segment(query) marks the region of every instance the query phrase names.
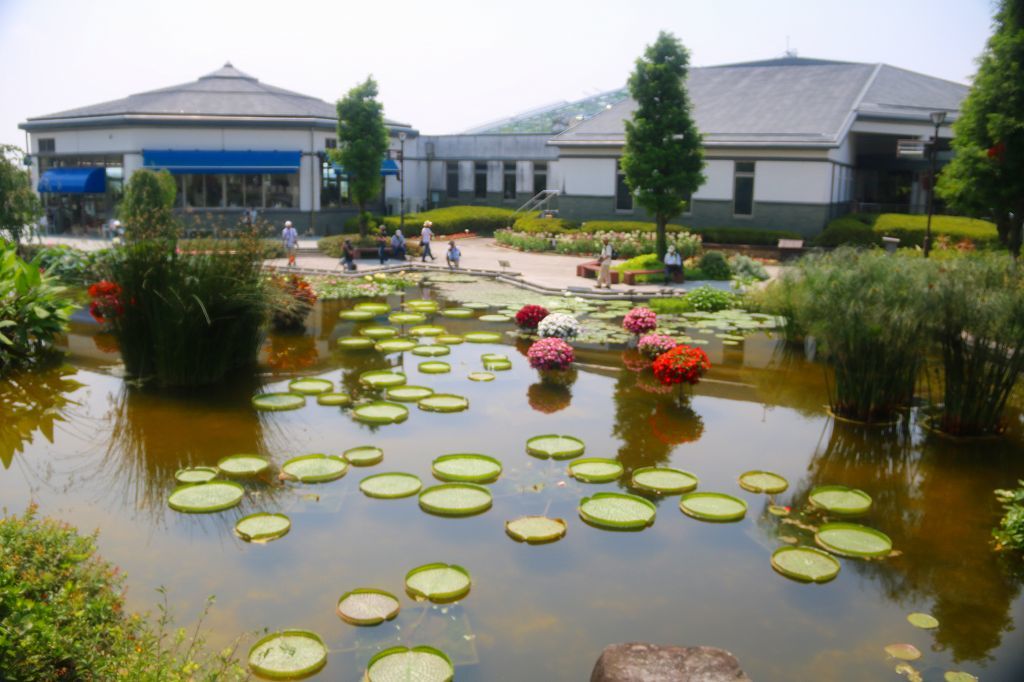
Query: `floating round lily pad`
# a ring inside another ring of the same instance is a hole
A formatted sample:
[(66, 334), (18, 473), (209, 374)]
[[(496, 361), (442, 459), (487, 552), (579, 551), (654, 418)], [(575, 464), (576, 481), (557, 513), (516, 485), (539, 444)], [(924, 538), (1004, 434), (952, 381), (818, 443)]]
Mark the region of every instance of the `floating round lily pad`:
[(398, 336), (398, 330), (392, 327), (376, 326), (362, 328), (359, 331), (360, 336), (366, 337), (372, 339), (386, 339)]
[(619, 530), (640, 530), (652, 524), (655, 520), (656, 508), (652, 502), (640, 497), (623, 493), (603, 492), (582, 499), (579, 506), (579, 513), (582, 519), (588, 523), (601, 527)]
[(472, 317), (474, 313), (471, 309), (461, 308), (449, 308), (440, 311), (443, 316), (455, 319), (467, 319)]
[(445, 334), (445, 329), (442, 327), (434, 325), (422, 325), (418, 326), (415, 326), (409, 329), (410, 336), (427, 337), (433, 337)]
[(422, 489), (422, 483), (418, 477), (411, 474), (394, 472), (378, 474), (364, 478), (359, 485), (361, 491), (369, 497), (388, 499), (394, 499), (408, 497), (417, 493)]
[(355, 309), (353, 310), (347, 310), (339, 312), (339, 318), (350, 321), (368, 321), (374, 319), (378, 314), (369, 310), (361, 310)]
[(507, 322), (511, 320), (511, 317), (503, 314), (498, 314), (485, 314), (480, 316), (477, 320), (484, 322)]
[(467, 376), (470, 380), (478, 382), (487, 382), (495, 380), (495, 374), (488, 372), (477, 372), (472, 372)]
[(979, 678), (969, 673), (962, 671), (946, 671), (943, 678), (945, 682), (978, 682)]
[(822, 486), (814, 488), (810, 493), (808, 499), (812, 505), (834, 514), (851, 516), (864, 514), (869, 510), (872, 500), (870, 496), (862, 490), (835, 485), (837, 486)]
[(821, 526), (815, 535), (815, 540), (819, 546), (833, 553), (843, 556), (859, 558), (874, 558), (888, 556), (892, 550), (892, 543), (890, 538), (880, 531), (859, 524), (841, 523), (827, 523)]
[(263, 543), (280, 538), (289, 532), (291, 525), (289, 518), (282, 514), (261, 512), (242, 517), (235, 525), (235, 532), (242, 539), (249, 542)]
[(740, 520), (745, 516), (747, 509), (747, 504), (742, 500), (727, 494), (711, 492), (694, 492), (682, 495), (680, 502), (680, 509), (689, 516), (705, 521), (728, 522)]
[(414, 598), (423, 598), (437, 602), (448, 602), (460, 599), (470, 592), (471, 585), (471, 578), (469, 572), (461, 566), (441, 563), (432, 563), (417, 567), (408, 572), (405, 578), (406, 591)]
[(361, 422), (373, 424), (380, 424), (399, 423), (404, 421), (408, 416), (408, 410), (405, 406), (395, 403), (383, 401), (379, 401), (359, 406), (352, 411), (354, 418)]
[(907, 618), (908, 622), (915, 627), (923, 629), (933, 629), (939, 627), (939, 621), (933, 616), (929, 614), (919, 612), (915, 612), (908, 615)]
[(265, 411), (281, 411), (297, 409), (305, 406), (306, 400), (304, 396), (292, 393), (266, 393), (254, 396), (251, 400), (251, 404), (255, 409)]
[(249, 477), (258, 475), (266, 471), (270, 465), (268, 459), (262, 456), (253, 454), (236, 454), (221, 459), (217, 464), (218, 470), (225, 475), (237, 477)]
[(553, 542), (563, 537), (568, 529), (564, 520), (542, 516), (525, 516), (518, 519), (506, 522), (505, 526), (507, 534), (515, 540), (532, 544), (539, 544)]
[(484, 362), (484, 368), (491, 371), (504, 371), (512, 369), (512, 362), (506, 359), (504, 360), (490, 360)]
[(327, 662), (327, 647), (319, 636), (312, 632), (301, 630), (287, 630), (271, 634), (261, 639), (251, 648), (248, 659), (251, 670), (259, 675), (274, 679), (298, 679), (310, 676), (323, 668)]
[(792, 579), (804, 582), (824, 583), (835, 578), (840, 569), (840, 564), (834, 557), (827, 553), (814, 548), (797, 546), (784, 546), (775, 550), (771, 557), (771, 564), (774, 569), (783, 575)]
[(430, 374), (438, 374), (450, 372), (451, 368), (448, 363), (440, 361), (429, 361), (420, 363), (419, 362), (418, 369), (421, 373)]
[(899, 660), (908, 661), (913, 661), (921, 658), (922, 654), (920, 650), (912, 644), (904, 643), (895, 643), (884, 647), (885, 652), (890, 656)]
[(739, 480), (740, 487), (750, 492), (759, 493), (776, 494), (785, 491), (788, 487), (788, 481), (783, 477), (777, 474), (771, 472), (754, 470), (746, 472), (740, 475)]
[(454, 679), (454, 666), (450, 659), (444, 652), (429, 646), (419, 646), (411, 648), (400, 646), (384, 650), (373, 656), (367, 664), (366, 682), (399, 682), (409, 680), (420, 682), (449, 682)]
[(244, 488), (238, 483), (227, 481), (211, 481), (203, 483), (187, 484), (175, 488), (171, 493), (168, 499), (168, 503), (171, 508), (177, 511), (189, 513), (209, 513), (229, 509), (239, 504), (244, 495)]
[(318, 404), (329, 406), (347, 406), (351, 404), (351, 398), (348, 394), (340, 392), (331, 392), (329, 393), (324, 393), (317, 396), (317, 400)]
[(502, 472), (502, 465), (500, 461), (492, 457), (480, 454), (470, 454), (451, 454), (438, 457), (432, 462), (432, 472), (439, 479), (451, 482), (470, 482), (481, 483), (495, 481)]
[(585, 458), (576, 460), (569, 464), (569, 472), (571, 476), (580, 481), (590, 483), (603, 483), (616, 480), (623, 474), (624, 468), (618, 460), (603, 458)]
[(363, 302), (355, 305), (354, 308), (357, 310), (362, 310), (372, 312), (376, 314), (383, 314), (390, 311), (390, 307), (388, 304), (379, 302)]
[(432, 344), (428, 345), (418, 345), (411, 350), (412, 354), (425, 357), (438, 357), (447, 355), (451, 353), (450, 347), (440, 344)]
[(292, 380), (289, 384), (289, 392), (307, 395), (315, 395), (332, 391), (334, 387), (333, 382), (324, 379), (308, 378), (304, 378)]
[(418, 345), (414, 340), (404, 338), (383, 339), (375, 344), (375, 349), (379, 351), (387, 353), (394, 352), (402, 352), (410, 350)]
[(175, 474), (175, 480), (179, 483), (183, 484), (192, 483), (202, 483), (210, 481), (217, 476), (219, 472), (216, 468), (201, 466), (199, 467), (192, 467), (180, 469)]
[(416, 324), (423, 323), (426, 319), (426, 315), (421, 312), (396, 312), (389, 315), (388, 320), (393, 323), (402, 325), (409, 324)]
[(375, 344), (373, 339), (365, 337), (340, 337), (337, 342), (338, 347), (345, 350), (364, 350), (373, 348)]
[(359, 446), (345, 451), (343, 455), (348, 462), (354, 466), (371, 466), (376, 464), (383, 460), (384, 453), (381, 448), (374, 446)]
[(439, 306), (436, 301), (425, 299), (409, 299), (403, 304), (405, 308), (419, 312), (432, 312), (437, 310)]
[(342, 457), (317, 453), (296, 457), (289, 460), (282, 466), (282, 472), (304, 483), (316, 483), (332, 481), (343, 477), (348, 470), (349, 462)]
[(492, 495), (488, 489), (472, 483), (447, 483), (425, 489), (419, 496), (419, 504), (422, 509), (432, 513), (447, 516), (466, 516), (481, 513), (490, 508), (492, 503)]
[(443, 334), (436, 337), (437, 343), (448, 345), (458, 345), (464, 343), (464, 339), (461, 335), (449, 334)]
[(495, 343), (501, 340), (502, 337), (500, 333), (494, 332), (474, 331), (476, 332), (470, 332), (464, 335), (465, 341), (472, 343)]
[(354, 625), (369, 626), (376, 625), (396, 617), (400, 610), (400, 602), (394, 595), (386, 591), (372, 588), (358, 588), (342, 595), (339, 599), (337, 610), (338, 615), (346, 622)]
[(388, 389), (387, 394), (388, 399), (403, 402), (417, 402), (433, 394), (434, 390), (428, 387), (404, 385)]
[(698, 477), (688, 472), (668, 467), (643, 467), (634, 470), (632, 476), (632, 485), (637, 488), (663, 494), (672, 494), (688, 492), (694, 490), (699, 483)]
[(404, 374), (399, 373), (388, 370), (371, 370), (361, 374), (359, 378), (360, 383), (377, 388), (388, 388), (402, 385), (406, 383), (406, 378)]
[(469, 408), (469, 400), (465, 397), (452, 394), (435, 394), (419, 400), (417, 404), (420, 409), (425, 411), (449, 413), (462, 411)]
[(462, 307), (467, 308), (473, 310), (485, 310), (491, 307), (491, 305), (487, 303), (483, 302), (470, 302), (466, 303), (462, 303)]
[(584, 442), (579, 439), (571, 436), (550, 434), (533, 437), (529, 439), (526, 444), (527, 453), (540, 458), (569, 459), (583, 455), (585, 448)]
[(480, 355), (481, 361), (485, 363), (493, 361), (509, 361), (508, 355), (493, 353), (485, 353)]

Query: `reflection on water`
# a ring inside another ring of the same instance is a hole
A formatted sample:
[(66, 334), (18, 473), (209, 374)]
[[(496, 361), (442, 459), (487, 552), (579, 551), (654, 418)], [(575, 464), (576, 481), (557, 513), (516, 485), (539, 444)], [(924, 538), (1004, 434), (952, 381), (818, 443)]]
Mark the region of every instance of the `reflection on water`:
[(69, 406), (76, 405), (68, 396), (83, 386), (73, 378), (78, 370), (67, 365), (62, 365), (31, 372), (20, 372), (11, 374), (0, 381), (0, 459), (4, 469), (10, 468), (14, 457), (33, 443), (37, 435), (41, 435), (49, 442), (53, 442), (55, 424), (67, 422), (65, 414)]

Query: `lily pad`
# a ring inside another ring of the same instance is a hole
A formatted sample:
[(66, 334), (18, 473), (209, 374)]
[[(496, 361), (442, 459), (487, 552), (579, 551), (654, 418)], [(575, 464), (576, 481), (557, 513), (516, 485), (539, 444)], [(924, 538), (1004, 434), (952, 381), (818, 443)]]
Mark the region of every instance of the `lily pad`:
[(430, 374), (439, 374), (451, 372), (451, 367), (448, 363), (440, 361), (428, 361), (420, 363), (419, 362), (418, 369), (421, 373)]
[(310, 676), (323, 668), (327, 662), (327, 647), (319, 636), (312, 632), (301, 630), (287, 630), (271, 634), (261, 639), (251, 648), (248, 659), (250, 669), (257, 674), (274, 679), (298, 679)]
[(882, 532), (859, 524), (849, 523), (826, 523), (820, 527), (815, 535), (815, 540), (819, 546), (835, 554), (848, 557), (863, 558), (875, 558), (888, 556), (892, 550), (892, 543), (890, 538)]
[(411, 350), (412, 354), (425, 357), (438, 357), (447, 355), (451, 353), (451, 348), (445, 345), (439, 344), (431, 344), (429, 345), (418, 345)]
[(410, 335), (416, 337), (435, 337), (445, 334), (446, 330), (442, 327), (434, 325), (420, 325), (412, 327), (408, 330)]
[(508, 355), (493, 353), (485, 353), (480, 355), (481, 361), (485, 363), (493, 361), (509, 361)]
[(399, 646), (383, 650), (371, 658), (367, 665), (366, 682), (403, 682), (409, 680), (420, 682), (449, 682), (454, 679), (454, 666), (449, 657), (440, 650), (427, 646), (419, 646), (411, 648)]
[(571, 436), (550, 434), (530, 438), (525, 445), (528, 454), (545, 459), (549, 458), (556, 459), (569, 459), (577, 457), (583, 454), (585, 450), (585, 444), (579, 439)]
[(317, 453), (300, 456), (288, 460), (282, 467), (283, 472), (303, 483), (316, 483), (332, 481), (343, 477), (347, 472), (349, 464), (347, 460), (342, 457)]
[(402, 325), (409, 324), (417, 324), (425, 322), (426, 318), (425, 314), (421, 312), (396, 312), (389, 315), (388, 320), (394, 324), (398, 324)]
[(359, 446), (345, 451), (343, 455), (350, 464), (354, 466), (371, 466), (376, 464), (383, 460), (384, 453), (381, 448), (374, 446)]
[(330, 393), (324, 393), (317, 396), (317, 400), (318, 404), (329, 406), (347, 406), (351, 404), (351, 398), (348, 394), (340, 392), (332, 392)]
[(342, 595), (339, 599), (337, 610), (338, 615), (346, 622), (354, 625), (367, 626), (376, 625), (395, 618), (400, 610), (400, 601), (392, 594), (382, 590), (370, 588), (358, 588)]
[(396, 352), (405, 352), (417, 346), (417, 344), (414, 340), (406, 338), (392, 338), (382, 340), (378, 342), (374, 346), (376, 350), (387, 353)]
[(289, 384), (289, 392), (307, 395), (315, 395), (329, 392), (333, 390), (334, 386), (333, 382), (324, 379), (308, 378), (304, 378), (292, 380)]
[(297, 409), (305, 406), (306, 400), (304, 396), (292, 393), (266, 393), (254, 396), (251, 400), (251, 404), (255, 409), (265, 411), (281, 411)]
[(969, 673), (961, 671), (946, 671), (944, 674), (944, 678), (945, 682), (978, 682), (979, 678)]
[(488, 372), (477, 372), (471, 372), (468, 376), (469, 380), (480, 382), (487, 382), (495, 380), (495, 374)]
[(414, 311), (427, 313), (436, 311), (439, 307), (436, 301), (424, 299), (409, 299), (403, 304), (405, 308)]
[(652, 502), (640, 497), (623, 493), (603, 492), (582, 499), (579, 506), (579, 513), (582, 519), (590, 524), (606, 528), (622, 530), (640, 530), (652, 524), (655, 520), (656, 508)]
[(417, 476), (405, 473), (394, 472), (377, 474), (364, 478), (359, 485), (361, 491), (369, 497), (385, 499), (394, 499), (412, 496), (421, 490), (422, 484)]
[(175, 473), (175, 480), (179, 483), (183, 484), (208, 482), (217, 476), (219, 472), (216, 468), (212, 467), (199, 466), (199, 467), (182, 468)]
[(472, 343), (496, 343), (500, 341), (502, 337), (502, 335), (496, 332), (474, 331), (476, 332), (470, 332), (464, 335), (465, 341)]
[(428, 387), (404, 385), (388, 389), (387, 394), (388, 399), (400, 402), (417, 402), (433, 394), (434, 390)]
[(253, 454), (238, 454), (222, 458), (217, 464), (218, 470), (224, 475), (236, 477), (247, 477), (256, 476), (266, 471), (270, 465), (268, 459), (262, 456)]
[(387, 303), (373, 302), (364, 302), (362, 303), (358, 303), (353, 307), (357, 310), (362, 310), (372, 312), (379, 315), (390, 311), (390, 307)]
[(520, 542), (525, 542), (529, 544), (540, 544), (553, 542), (565, 536), (567, 526), (564, 520), (542, 516), (525, 516), (518, 519), (506, 522), (505, 526), (507, 535)]
[(490, 360), (484, 362), (484, 369), (492, 371), (506, 371), (512, 369), (512, 362), (506, 359), (504, 360)]
[(893, 658), (905, 661), (913, 661), (921, 658), (922, 654), (920, 650), (912, 644), (904, 643), (895, 643), (884, 647), (885, 652)]
[(774, 569), (783, 575), (792, 579), (804, 582), (825, 583), (836, 577), (840, 569), (840, 563), (829, 554), (815, 548), (796, 546), (784, 546), (775, 550), (771, 557), (771, 564)]
[(447, 345), (458, 345), (464, 343), (464, 339), (461, 335), (449, 334), (443, 334), (436, 337), (437, 343)]
[(282, 537), (289, 532), (291, 525), (289, 518), (282, 514), (261, 512), (242, 517), (235, 525), (235, 532), (242, 539), (248, 542), (264, 543)]
[(438, 457), (432, 462), (432, 472), (439, 479), (450, 482), (469, 482), (480, 483), (491, 482), (497, 479), (502, 472), (502, 465), (500, 461), (492, 457), (480, 454), (467, 454), (451, 454)]
[(721, 522), (728, 522), (740, 520), (745, 516), (747, 509), (747, 504), (742, 500), (727, 494), (711, 492), (695, 492), (682, 495), (679, 508), (687, 515), (701, 520)]
[(408, 416), (408, 409), (400, 404), (383, 401), (378, 401), (359, 406), (352, 411), (353, 417), (359, 421), (371, 424), (380, 424), (399, 423), (405, 421)]
[(569, 464), (569, 474), (577, 480), (588, 483), (604, 483), (616, 480), (623, 474), (624, 468), (618, 460), (603, 458), (585, 458), (576, 460)]
[(864, 514), (869, 510), (872, 500), (868, 494), (861, 490), (838, 485), (836, 486), (822, 486), (814, 488), (810, 493), (808, 499), (812, 505), (834, 514), (852, 516)]
[(365, 337), (340, 337), (337, 342), (338, 347), (344, 350), (364, 350), (373, 348), (375, 344), (373, 339)]
[(355, 309), (353, 310), (347, 310), (339, 312), (339, 318), (348, 321), (368, 321), (374, 319), (378, 314), (369, 310), (361, 310)]
[(398, 336), (398, 330), (392, 327), (376, 326), (371, 326), (359, 330), (358, 335), (372, 339), (386, 339)]
[(473, 310), (485, 310), (491, 307), (491, 305), (487, 303), (481, 302), (470, 302), (468, 303), (463, 303), (462, 307)]
[(447, 413), (463, 411), (469, 408), (469, 400), (465, 397), (452, 394), (436, 394), (436, 393), (417, 402), (419, 409), (426, 411)]
[(698, 478), (691, 473), (676, 469), (665, 467), (643, 467), (634, 470), (632, 476), (632, 485), (637, 488), (663, 494), (672, 494), (688, 492), (694, 490), (699, 483)]
[(371, 370), (361, 374), (359, 378), (360, 383), (377, 388), (388, 388), (402, 385), (406, 383), (406, 378), (404, 374), (399, 373), (388, 370)]
[(475, 311), (465, 308), (449, 308), (440, 311), (442, 316), (455, 319), (467, 319), (472, 317)]
[(481, 513), (490, 508), (492, 504), (492, 495), (488, 489), (472, 483), (447, 483), (425, 489), (419, 496), (419, 504), (422, 509), (435, 514), (447, 516), (466, 516)]
[(512, 318), (503, 314), (498, 314), (486, 314), (482, 315), (477, 319), (482, 322), (492, 322), (490, 323), (509, 322)]
[(244, 488), (238, 483), (227, 481), (211, 481), (203, 483), (187, 484), (175, 488), (171, 493), (168, 499), (168, 503), (171, 508), (177, 511), (189, 513), (210, 513), (229, 509), (239, 504), (244, 495)]
[(753, 470), (741, 474), (739, 478), (739, 486), (748, 492), (774, 494), (784, 492), (788, 487), (788, 481), (783, 477), (777, 474), (765, 471)]
[(460, 599), (469, 593), (471, 586), (471, 577), (467, 570), (460, 566), (441, 563), (432, 563), (415, 568), (408, 572), (405, 578), (406, 591), (414, 598), (423, 598), (436, 602), (449, 602)]
[(939, 627), (939, 621), (933, 616), (929, 614), (919, 612), (915, 612), (908, 615), (907, 618), (908, 622), (915, 627), (923, 629), (933, 629)]

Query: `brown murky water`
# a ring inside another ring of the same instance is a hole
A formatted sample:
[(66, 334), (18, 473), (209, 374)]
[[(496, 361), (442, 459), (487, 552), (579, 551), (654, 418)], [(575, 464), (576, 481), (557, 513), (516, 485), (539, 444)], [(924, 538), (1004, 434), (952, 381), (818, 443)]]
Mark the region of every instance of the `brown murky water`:
[[(318, 679), (356, 681), (373, 652), (395, 644), (429, 644), (445, 650), (457, 663), (457, 681), (584, 681), (604, 645), (633, 640), (722, 647), (734, 652), (753, 680), (897, 680), (883, 646), (908, 641), (925, 653), (914, 665), (929, 680), (940, 680), (945, 670), (966, 670), (987, 681), (1024, 678), (1022, 577), (991, 550), (990, 531), (1000, 512), (991, 492), (1024, 477), (1024, 421), (1016, 410), (1006, 438), (959, 444), (926, 432), (914, 421), (884, 429), (837, 423), (826, 417), (824, 371), (761, 333), (730, 349), (714, 340), (706, 347), (715, 366), (685, 405), (664, 392), (629, 352), (596, 348), (578, 351), (579, 369), (571, 386), (547, 386), (512, 344), (463, 344), (452, 348), (450, 374), (422, 375), (412, 354), (343, 354), (334, 343), (352, 325), (337, 322), (337, 303), (317, 307), (305, 336), (268, 338), (259, 377), (188, 395), (146, 390), (124, 383), (109, 339), (83, 324), (68, 337), (69, 366), (15, 379), (0, 387), (0, 501), (11, 512), (37, 500), (43, 512), (100, 532), (99, 553), (128, 570), (131, 607), (150, 609), (162, 584), (183, 622), (193, 618), (214, 593), (213, 644), (224, 643), (243, 631), (296, 627), (317, 631), (330, 646), (329, 663)], [(656, 464), (678, 466), (699, 475), (702, 489), (732, 493), (749, 502), (748, 517), (733, 524), (704, 524), (680, 513), (676, 497), (659, 498), (656, 524), (640, 533), (608, 533), (578, 520), (578, 500), (599, 490), (629, 489), (626, 482), (586, 486), (566, 476), (564, 463), (536, 460), (523, 450), (527, 437), (548, 433), (572, 434), (586, 441), (588, 456), (616, 456), (628, 469)], [(825, 585), (799, 585), (773, 572), (768, 556), (788, 538), (808, 539), (808, 532), (767, 513), (768, 497), (742, 492), (735, 478), (746, 469), (776, 470), (792, 483), (774, 502), (803, 510), (809, 488), (823, 484), (855, 485), (873, 495), (875, 505), (862, 522), (888, 533), (901, 555), (880, 561), (843, 560), (839, 578)], [(309, 452), (338, 453), (363, 443), (383, 447), (385, 462), (368, 469), (352, 468), (342, 480), (316, 486), (255, 482), (240, 508), (212, 515), (180, 515), (165, 505), (179, 466), (212, 465), (226, 454), (260, 451), (278, 463)], [(373, 428), (354, 422), (344, 411), (315, 404), (293, 412), (256, 413), (248, 400), (258, 390), (282, 390), (294, 376), (322, 376), (357, 392), (360, 371), (403, 366), (411, 383), (469, 397), (471, 408), (455, 415), (412, 411), (406, 423)], [(450, 452), (486, 452), (505, 463), (491, 511), (470, 518), (441, 518), (421, 512), (415, 498), (378, 501), (357, 490), (361, 477), (385, 471), (413, 472), (429, 485), (431, 459)], [(407, 570), (434, 561), (461, 564), (473, 574), (472, 592), (458, 604), (442, 607), (416, 604), (401, 593)], [(333, 613), (340, 594), (367, 585), (402, 595), (403, 611), (395, 621), (371, 629), (348, 626)], [(515, 543), (502, 532), (505, 520), (540, 512), (568, 520), (566, 538), (542, 547)], [(233, 522), (254, 510), (284, 511), (294, 523), (288, 536), (266, 545), (248, 545), (232, 535)], [(467, 380), (484, 352), (506, 352), (515, 366), (487, 384)], [(915, 630), (904, 619), (912, 610), (933, 613), (941, 623), (935, 631)], [(452, 332), (511, 326), (439, 319)]]

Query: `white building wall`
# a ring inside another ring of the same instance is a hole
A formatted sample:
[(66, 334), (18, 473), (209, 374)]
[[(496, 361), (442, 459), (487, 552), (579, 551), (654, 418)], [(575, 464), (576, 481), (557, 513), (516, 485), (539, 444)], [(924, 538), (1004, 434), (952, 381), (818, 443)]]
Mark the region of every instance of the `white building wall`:
[(757, 161), (755, 167), (754, 192), (754, 200), (760, 202), (772, 202), (823, 204), (831, 203), (832, 164), (824, 162), (795, 162)]
[(703, 172), (706, 178), (705, 183), (694, 193), (693, 198), (699, 200), (733, 200), (733, 183), (734, 163), (730, 160), (719, 160), (713, 159), (707, 161)]
[(559, 172), (564, 184), (562, 188), (565, 194), (570, 195), (595, 196), (615, 196), (616, 166), (616, 158), (563, 158), (558, 161)]

